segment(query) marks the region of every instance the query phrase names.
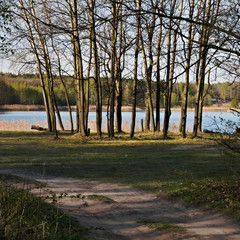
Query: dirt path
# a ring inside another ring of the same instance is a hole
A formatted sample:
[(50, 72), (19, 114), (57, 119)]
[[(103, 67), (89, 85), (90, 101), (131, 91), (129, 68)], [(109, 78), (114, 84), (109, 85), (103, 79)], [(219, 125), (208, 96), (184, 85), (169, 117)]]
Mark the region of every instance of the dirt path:
[[(180, 204), (168, 201), (163, 198), (147, 192), (135, 189), (131, 187), (114, 184), (95, 181), (89, 181), (66, 178), (42, 178), (42, 176), (32, 173), (14, 170), (0, 170), (0, 173), (8, 173), (29, 179), (33, 179), (48, 184), (44, 188), (52, 191), (58, 196), (62, 193), (67, 193), (67, 196), (58, 200), (59, 207), (69, 214), (76, 217), (82, 226), (90, 227), (93, 236), (97, 239), (101, 239), (118, 240), (122, 239), (145, 240), (181, 240), (205, 239), (214, 240), (240, 240), (240, 226), (236, 223), (217, 213), (210, 211), (206, 211), (199, 209), (186, 207)], [(177, 234), (162, 232), (150, 229), (139, 223), (139, 219), (149, 219), (161, 222), (173, 224), (184, 228), (188, 232), (185, 234)], [(90, 200), (87, 196), (94, 194), (106, 196), (112, 199), (113, 203), (106, 203), (96, 200)], [(44, 190), (34, 189), (34, 193), (39, 196), (47, 196)], [(77, 198), (78, 194), (86, 196), (85, 200)]]

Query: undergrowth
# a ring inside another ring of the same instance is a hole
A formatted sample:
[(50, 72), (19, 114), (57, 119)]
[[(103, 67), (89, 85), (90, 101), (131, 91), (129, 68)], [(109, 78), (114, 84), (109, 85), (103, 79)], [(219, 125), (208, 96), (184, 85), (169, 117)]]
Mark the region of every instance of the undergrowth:
[(75, 240), (88, 239), (88, 230), (80, 226), (79, 225), (76, 220), (66, 215), (57, 208), (44, 202), (43, 200), (32, 195), (29, 191), (13, 187), (12, 185), (7, 185), (1, 181), (0, 184), (0, 240), (35, 240), (39, 239), (50, 240)]
[(206, 178), (199, 181), (187, 182), (176, 188), (171, 191), (168, 191), (168, 195), (176, 199), (179, 199), (184, 202), (188, 204), (203, 206), (209, 208), (218, 210), (223, 213), (239, 221), (240, 221), (240, 177), (233, 176), (228, 179), (224, 178), (220, 179)]

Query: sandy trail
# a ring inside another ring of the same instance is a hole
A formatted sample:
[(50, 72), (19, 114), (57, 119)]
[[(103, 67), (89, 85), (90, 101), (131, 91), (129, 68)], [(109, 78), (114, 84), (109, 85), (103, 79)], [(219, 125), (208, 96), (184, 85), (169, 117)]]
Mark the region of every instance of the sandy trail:
[[(93, 236), (97, 239), (121, 240), (122, 239), (126, 240), (130, 239), (139, 240), (181, 240), (205, 239), (214, 240), (240, 240), (240, 225), (225, 217), (215, 212), (194, 208), (187, 207), (177, 203), (169, 201), (154, 194), (139, 190), (132, 187), (94, 181), (90, 181), (66, 178), (43, 177), (38, 174), (11, 169), (13, 170), (1, 169), (0, 173), (9, 174), (39, 181), (47, 184), (41, 191), (38, 189), (33, 189), (33, 193), (44, 198), (47, 194), (43, 189), (47, 189), (52, 191), (58, 196), (62, 193), (67, 193), (67, 196), (57, 200), (59, 207), (69, 214), (77, 218), (79, 222), (82, 226), (89, 227)], [(148, 228), (139, 222), (140, 219), (149, 219), (166, 223), (174, 224), (183, 228), (188, 232), (185, 234), (177, 234), (162, 232)], [(94, 194), (106, 196), (115, 201), (111, 203), (106, 203), (96, 200), (91, 200), (86, 197)], [(75, 197), (79, 194), (86, 196), (84, 200)]]

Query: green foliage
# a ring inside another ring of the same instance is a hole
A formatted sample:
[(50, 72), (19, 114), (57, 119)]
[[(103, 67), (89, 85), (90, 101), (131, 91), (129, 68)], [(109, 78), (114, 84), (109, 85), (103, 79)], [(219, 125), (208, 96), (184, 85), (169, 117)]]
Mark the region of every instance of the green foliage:
[[(58, 86), (54, 88), (54, 91), (56, 99), (57, 104), (61, 106), (65, 106), (67, 105), (66, 100), (65, 92), (63, 84), (59, 84)], [(73, 88), (68, 87), (67, 89), (68, 93), (69, 101), (71, 105), (75, 104), (75, 98), (76, 94), (75, 93), (75, 89)]]
[(126, 85), (125, 83), (125, 88), (123, 90), (123, 105), (131, 105), (132, 103), (132, 84), (127, 83)]
[(223, 84), (222, 82), (221, 88), (220, 97), (225, 100), (228, 99), (229, 99), (229, 83), (228, 82), (224, 82)]
[(180, 100), (178, 94), (173, 92), (172, 95), (172, 102), (171, 103), (172, 107), (179, 106), (180, 106)]
[(196, 95), (193, 96), (189, 94), (188, 97), (188, 106), (190, 107), (194, 107), (195, 105), (196, 99)]
[(239, 103), (237, 99), (235, 98), (233, 99), (232, 99), (231, 103), (231, 107), (234, 108), (238, 108), (239, 107)]
[[(36, 74), (22, 74), (18, 75), (10, 73), (4, 74), (0, 72), (0, 80), (5, 81), (5, 86), (7, 85), (14, 90), (4, 88), (0, 92), (4, 92), (0, 98), (0, 102), (3, 102), (7, 104), (43, 104), (42, 95), (41, 87), (36, 87), (40, 84)], [(237, 98), (237, 94), (239, 86), (239, 82), (231, 85), (227, 82), (223, 83), (212, 84), (208, 89), (204, 102), (204, 106), (212, 106), (212, 98), (225, 100), (229, 100), (232, 98)], [(123, 79), (122, 85), (123, 97), (122, 101), (123, 105), (132, 105), (132, 79)], [(173, 87), (172, 100), (172, 107), (178, 107), (181, 105), (185, 83), (179, 82), (181, 83), (175, 83)], [(64, 88), (57, 76), (56, 78), (54, 88), (56, 99), (58, 105), (66, 106), (66, 100)], [(137, 106), (145, 106), (146, 82), (143, 80), (139, 80), (137, 86)], [(75, 106), (76, 102), (76, 97), (74, 84), (72, 79), (68, 77), (64, 77), (64, 79), (68, 92), (70, 104)], [(196, 96), (196, 83), (189, 83), (188, 107), (194, 107)], [(102, 101), (103, 105), (107, 105), (109, 93), (107, 79), (101, 79), (102, 83)], [(90, 77), (89, 84), (89, 101), (91, 105), (95, 105), (95, 87), (94, 80)], [(164, 108), (164, 97), (165, 83), (162, 79), (160, 83), (160, 107)], [(152, 82), (152, 97), (153, 103), (155, 106), (156, 98), (156, 82)], [(6, 98), (5, 89), (9, 96)], [(207, 83), (204, 88), (207, 89)]]
[(22, 189), (16, 189), (0, 181), (0, 231), (1, 239), (8, 240), (22, 239), (27, 240), (35, 240), (39, 239), (52, 240), (64, 240), (70, 239), (74, 240), (87, 239), (87, 234), (86, 229), (80, 227), (74, 219), (70, 221), (70, 217), (68, 217), (58, 209), (44, 202), (40, 198), (36, 198), (27, 191)]
[(21, 104), (41, 104), (43, 103), (41, 87), (38, 87), (30, 86), (25, 83), (17, 82), (15, 82), (10, 85), (14, 91), (14, 103)]
[(13, 89), (9, 86), (2, 80), (0, 80), (0, 105), (12, 103), (14, 102), (13, 97), (14, 93)]
[(208, 106), (212, 105), (212, 98), (210, 94), (207, 94), (204, 99), (204, 104), (203, 102), (204, 106)]

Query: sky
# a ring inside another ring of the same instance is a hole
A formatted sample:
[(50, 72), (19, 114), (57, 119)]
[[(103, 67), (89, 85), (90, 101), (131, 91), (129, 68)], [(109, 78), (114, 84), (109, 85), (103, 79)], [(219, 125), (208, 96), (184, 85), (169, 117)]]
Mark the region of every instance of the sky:
[(15, 69), (16, 70), (12, 69), (11, 68), (11, 62), (5, 59), (2, 59), (1, 57), (0, 62), (0, 72), (7, 73), (12, 72), (10, 73), (15, 73), (18, 71)]
[[(3, 58), (0, 58), (0, 72), (5, 73), (11, 73), (18, 74), (18, 67), (11, 63), (12, 62), (8, 60)], [(213, 76), (211, 79), (211, 83), (221, 82), (230, 81), (233, 79), (228, 79), (226, 76), (226, 75), (227, 74), (220, 70), (218, 70), (218, 75), (217, 77)], [(178, 81), (184, 82), (185, 81), (184, 76), (183, 74), (182, 76), (178, 78)], [(195, 79), (195, 77), (191, 78), (194, 79)], [(207, 83), (207, 80), (206, 81)]]

